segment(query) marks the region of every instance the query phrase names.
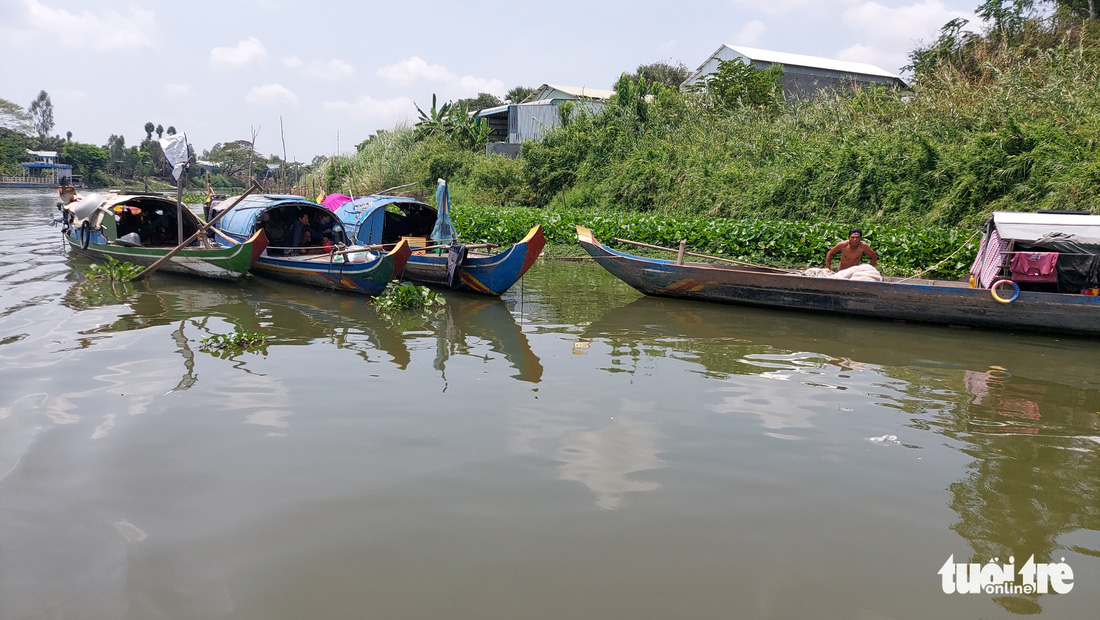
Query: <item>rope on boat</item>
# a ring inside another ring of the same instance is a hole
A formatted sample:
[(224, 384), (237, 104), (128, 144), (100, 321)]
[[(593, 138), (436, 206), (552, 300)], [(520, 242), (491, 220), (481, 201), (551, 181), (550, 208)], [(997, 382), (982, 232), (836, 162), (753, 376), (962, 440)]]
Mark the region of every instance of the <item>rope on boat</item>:
[(981, 230), (977, 231), (957, 249), (949, 255), (934, 265), (923, 270), (912, 276), (892, 281), (896, 283), (904, 282), (908, 280), (918, 279), (921, 276), (937, 268), (941, 265), (949, 260), (961, 251), (966, 248), (970, 241), (971, 241), (981, 233)]

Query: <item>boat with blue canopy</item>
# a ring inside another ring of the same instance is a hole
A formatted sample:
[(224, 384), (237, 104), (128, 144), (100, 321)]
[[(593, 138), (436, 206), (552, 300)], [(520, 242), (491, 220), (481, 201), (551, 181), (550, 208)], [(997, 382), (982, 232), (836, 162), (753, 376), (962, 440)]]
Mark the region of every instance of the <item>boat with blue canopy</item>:
[(488, 295), (499, 296), (515, 284), (533, 264), (546, 244), (541, 225), (531, 228), (520, 241), (496, 253), (490, 253), (499, 247), (492, 244), (460, 244), (448, 217), (449, 202), (445, 183), (441, 182), (437, 194), (437, 202), (442, 208), (438, 209), (415, 199), (400, 196), (372, 195), (353, 198), (336, 207), (335, 213), (352, 241), (359, 244), (388, 247), (410, 238), (420, 247), (414, 248), (401, 275), (402, 280)]
[[(410, 254), (409, 243), (399, 242), (385, 250), (380, 244), (359, 244), (349, 239), (339, 219), (327, 208), (300, 196), (268, 194), (245, 197), (221, 216), (216, 229), (231, 239), (244, 239), (262, 230), (269, 241), (266, 251), (260, 255), (252, 269), (252, 273), (304, 285), (378, 296), (402, 270)], [(214, 205), (211, 212), (219, 213), (219, 205)], [(232, 198), (219, 204), (232, 204)]]

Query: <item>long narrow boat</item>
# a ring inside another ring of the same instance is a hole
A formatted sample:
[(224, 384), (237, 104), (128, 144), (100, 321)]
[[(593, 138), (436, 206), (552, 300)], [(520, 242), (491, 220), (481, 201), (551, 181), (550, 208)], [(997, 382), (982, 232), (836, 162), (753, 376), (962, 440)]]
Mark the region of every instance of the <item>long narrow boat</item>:
[[(535, 226), (529, 230), (522, 240), (496, 254), (476, 250), (487, 246), (470, 246), (455, 278), (449, 278), (447, 249), (413, 252), (405, 266), (401, 279), (437, 286), (448, 286), (474, 293), (499, 296), (515, 284), (533, 264), (546, 244), (541, 226)], [(437, 209), (419, 201), (404, 197), (372, 195), (352, 199), (338, 207), (335, 213), (346, 229), (350, 238), (361, 244), (380, 244), (388, 246), (399, 242), (404, 237), (418, 238), (428, 244), (438, 215)]]
[[(159, 195), (105, 193), (88, 195), (78, 200), (68, 201), (71, 195), (62, 194), (67, 203), (58, 205), (62, 212), (63, 233), (70, 247), (77, 253), (99, 259), (108, 257), (146, 267), (173, 251), (179, 245), (177, 216), (182, 215), (184, 239), (199, 231), (202, 225), (198, 217), (188, 209), (178, 209), (176, 201)], [(160, 269), (165, 272), (233, 280), (243, 276), (268, 244), (261, 230), (229, 245), (202, 238), (172, 256)]]
[[(263, 232), (270, 241), (266, 251), (259, 256), (253, 268), (253, 273), (303, 285), (377, 295), (402, 271), (410, 254), (408, 243), (400, 242), (387, 252), (379, 246), (356, 245), (349, 243), (341, 224), (328, 209), (303, 197), (287, 195), (260, 195), (245, 197), (223, 215), (217, 226), (220, 233), (235, 240), (242, 240)], [(302, 215), (306, 215), (315, 233), (320, 232), (325, 238), (312, 240), (312, 245), (294, 245), (293, 232), (294, 223)], [(221, 204), (231, 204), (234, 199), (228, 199)]]
[[(997, 275), (998, 280), (985, 288), (972, 288), (968, 282), (891, 278), (871, 282), (811, 276), (772, 268), (646, 258), (618, 251), (599, 242), (590, 229), (578, 225), (578, 242), (601, 266), (627, 284), (647, 295), (762, 307), (865, 317), (999, 329), (1090, 335), (1100, 335), (1100, 297), (1082, 294), (1019, 290), (1020, 284)], [(1042, 245), (1034, 230), (1014, 242), (1017, 246), (990, 246), (989, 254), (1002, 264), (1014, 252), (1030, 251)], [(1012, 238), (1007, 216), (1003, 240)], [(992, 221), (986, 238), (997, 231), (997, 223)], [(1100, 216), (1071, 216), (1095, 218), (1100, 223)]]

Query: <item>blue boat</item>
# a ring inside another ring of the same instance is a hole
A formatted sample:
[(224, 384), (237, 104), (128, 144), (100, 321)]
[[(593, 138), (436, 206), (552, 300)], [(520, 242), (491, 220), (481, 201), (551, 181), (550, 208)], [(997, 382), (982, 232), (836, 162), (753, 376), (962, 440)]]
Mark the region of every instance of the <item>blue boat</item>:
[[(269, 244), (265, 252), (259, 256), (252, 268), (252, 273), (308, 286), (349, 291), (369, 295), (379, 295), (403, 269), (410, 254), (409, 244), (400, 242), (386, 252), (380, 245), (353, 244), (349, 241), (339, 220), (325, 207), (302, 197), (289, 195), (258, 195), (245, 197), (219, 220), (217, 231), (234, 240), (247, 239), (260, 230), (265, 231)], [(308, 219), (307, 225), (295, 227), (295, 223), (303, 215)], [(232, 204), (232, 197), (220, 204)], [(218, 205), (213, 205), (213, 212), (218, 212)]]
[[(433, 242), (434, 250), (414, 250), (405, 265), (401, 279), (498, 297), (517, 282), (533, 264), (546, 244), (541, 226), (534, 226), (520, 241), (495, 255), (477, 250), (496, 248), (488, 244), (481, 245), (459, 246), (451, 240)], [(437, 209), (415, 199), (393, 196), (374, 195), (355, 198), (339, 206), (335, 212), (352, 240), (359, 244), (389, 246), (409, 237), (430, 243), (439, 217)], [(452, 247), (465, 249), (460, 266), (448, 268), (448, 250)]]

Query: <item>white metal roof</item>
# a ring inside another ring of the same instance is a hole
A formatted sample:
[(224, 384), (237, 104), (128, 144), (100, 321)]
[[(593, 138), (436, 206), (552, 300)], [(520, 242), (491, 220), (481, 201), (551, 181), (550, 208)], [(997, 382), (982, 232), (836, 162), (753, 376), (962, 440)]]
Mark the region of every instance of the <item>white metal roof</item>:
[(1082, 239), (1100, 239), (1100, 215), (1016, 212), (993, 212), (993, 220), (999, 236), (1003, 239), (1029, 242), (1033, 242), (1051, 233), (1060, 233), (1075, 236)]
[(611, 90), (599, 89), (584, 87), (543, 84), (521, 103), (529, 103), (543, 99), (547, 99), (555, 90), (568, 95), (579, 98), (586, 98), (600, 100), (609, 100), (615, 93)]
[(901, 81), (901, 77), (874, 65), (863, 63), (844, 61), (820, 57), (741, 46), (723, 44), (700, 65), (692, 76), (687, 79), (684, 83), (690, 83), (700, 78), (708, 64), (715, 59), (722, 59), (722, 51), (728, 49), (737, 55), (748, 59), (750, 64), (755, 61), (792, 66), (808, 67), (847, 73), (883, 77)]
[(725, 45), (736, 52), (753, 60), (778, 64), (812, 67), (848, 73), (855, 73), (900, 79), (899, 76), (871, 64), (845, 61), (813, 56), (783, 52), (740, 46)]

